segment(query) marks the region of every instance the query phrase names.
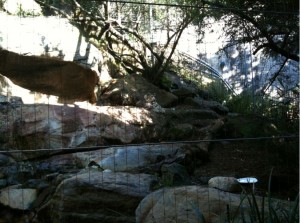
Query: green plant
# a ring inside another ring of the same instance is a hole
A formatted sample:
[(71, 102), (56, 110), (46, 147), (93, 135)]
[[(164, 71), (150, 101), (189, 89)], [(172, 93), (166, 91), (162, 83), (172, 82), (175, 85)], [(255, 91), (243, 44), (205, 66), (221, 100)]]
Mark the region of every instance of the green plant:
[(210, 98), (221, 103), (228, 101), (230, 97), (232, 94), (225, 86), (220, 80), (215, 80), (209, 83), (205, 86), (204, 87), (205, 91), (206, 89)]
[(273, 100), (271, 97), (255, 94), (250, 90), (244, 90), (241, 94), (233, 96), (227, 101), (225, 105), (229, 108), (229, 110), (236, 113), (245, 114), (258, 114), (272, 119), (277, 121), (284, 122), (285, 126), (287, 121), (291, 124), (299, 121), (298, 112), (299, 114), (299, 105), (296, 98), (291, 99), (290, 101), (278, 100)]
[(245, 90), (247, 91), (244, 91), (240, 94), (232, 97), (226, 102), (226, 106), (232, 111), (243, 114), (253, 114), (257, 111), (262, 111), (266, 112), (268, 108), (268, 102), (261, 97), (256, 96), (250, 91)]
[(239, 206), (232, 218), (228, 213), (227, 222), (233, 223), (237, 222), (250, 223), (299, 223), (299, 193), (294, 202), (285, 202), (273, 199), (272, 199), (270, 191), (271, 185), (271, 179), (272, 171), (271, 171), (268, 188), (267, 198), (261, 196), (261, 202), (255, 195), (253, 191), (247, 194), (244, 189), (241, 197), (241, 201)]

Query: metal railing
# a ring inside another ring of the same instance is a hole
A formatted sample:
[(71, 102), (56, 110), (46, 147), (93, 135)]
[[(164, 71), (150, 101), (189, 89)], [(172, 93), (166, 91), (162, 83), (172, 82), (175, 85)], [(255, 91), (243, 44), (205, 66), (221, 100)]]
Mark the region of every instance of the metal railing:
[(221, 74), (214, 68), (209, 64), (203, 60), (196, 58), (190, 55), (183, 52), (179, 52), (179, 54), (189, 60), (193, 63), (197, 65), (193, 67), (190, 68), (196, 71), (198, 70), (197, 67), (200, 67), (201, 69), (201, 74), (205, 74), (217, 79), (218, 79), (222, 82), (223, 82), (227, 89), (233, 93), (234, 95), (236, 94), (233, 88), (226, 80), (222, 78)]

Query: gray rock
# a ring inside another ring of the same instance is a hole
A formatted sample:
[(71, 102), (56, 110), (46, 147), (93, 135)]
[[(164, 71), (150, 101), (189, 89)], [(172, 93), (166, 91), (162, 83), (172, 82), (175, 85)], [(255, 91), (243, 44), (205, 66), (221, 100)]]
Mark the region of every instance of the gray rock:
[(222, 192), (215, 189), (196, 186), (180, 186), (182, 187), (168, 188), (164, 188), (154, 192), (144, 198), (140, 203), (136, 210), (136, 223), (151, 223), (160, 222), (169, 223), (173, 222), (188, 223), (195, 223), (202, 222), (202, 216), (205, 220), (205, 222), (222, 222), (222, 218), (225, 216), (226, 210), (226, 205), (229, 204), (230, 208), (237, 207), (240, 201), (238, 196), (235, 197), (228, 193)]
[[(243, 199), (240, 194), (233, 194), (228, 192), (224, 192), (217, 189), (199, 186), (180, 186), (182, 187), (164, 188), (156, 191), (146, 196), (140, 203), (135, 212), (136, 214), (136, 223), (155, 223), (159, 222), (170, 223), (178, 222), (183, 223), (191, 223), (208, 222), (213, 223), (228, 222), (228, 216), (235, 217), (235, 221), (241, 219), (241, 215), (246, 217), (246, 222), (250, 222), (249, 215), (250, 206), (247, 199)], [(257, 203), (260, 208), (262, 206), (260, 197), (256, 197)], [(265, 213), (268, 213), (267, 202), (265, 204)], [(288, 206), (288, 202), (281, 201), (283, 203)], [(233, 221), (231, 218), (229, 222)]]
[(242, 190), (242, 189), (239, 183), (236, 178), (232, 177), (225, 177), (217, 176), (219, 177), (214, 177), (209, 180), (208, 183), (209, 187), (212, 187), (221, 190), (229, 192), (241, 192)]
[(0, 197), (0, 203), (4, 205), (6, 205), (12, 208), (22, 210), (26, 210), (30, 209), (30, 205), (33, 203), (37, 196), (37, 190), (35, 189), (22, 188), (18, 188), (18, 186), (11, 186), (1, 190)]
[(116, 172), (121, 171), (130, 171), (143, 168), (155, 163), (161, 162), (164, 159), (171, 158), (175, 158), (183, 155), (183, 151), (180, 145), (152, 145), (148, 146), (147, 145), (143, 146), (130, 146), (126, 147), (116, 148), (115, 149), (114, 155), (108, 157), (96, 163), (102, 168), (105, 169), (109, 169)]
[(51, 222), (75, 222), (79, 223), (90, 222), (134, 222), (135, 220), (134, 214), (135, 209), (142, 198), (151, 192), (151, 188), (156, 181), (156, 177), (150, 175), (142, 174), (112, 173), (102, 172), (95, 170), (90, 170), (72, 177), (61, 182), (52, 198), (38, 214), (40, 219), (45, 219)]

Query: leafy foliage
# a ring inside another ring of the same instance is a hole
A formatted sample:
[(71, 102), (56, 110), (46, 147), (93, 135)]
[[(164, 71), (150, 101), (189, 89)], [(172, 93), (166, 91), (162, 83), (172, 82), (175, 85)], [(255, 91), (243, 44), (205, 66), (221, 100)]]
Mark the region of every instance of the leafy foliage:
[[(226, 106), (232, 111), (243, 114), (257, 114), (271, 118), (277, 120), (281, 122), (286, 121), (292, 121), (297, 122), (299, 119), (298, 115), (299, 113), (299, 103), (286, 103), (283, 101), (273, 100), (268, 97), (264, 97), (261, 95), (253, 94), (253, 92), (245, 90), (240, 94), (232, 97), (226, 102)], [(296, 102), (298, 101), (293, 101)]]
[(211, 99), (217, 101), (221, 103), (226, 103), (230, 98), (233, 94), (229, 91), (221, 81), (217, 81), (217, 80), (207, 84), (204, 88), (205, 89), (208, 91), (209, 97)]
[[(82, 34), (93, 44), (98, 48), (102, 48), (104, 52), (108, 52), (123, 69), (128, 73), (139, 73), (152, 82), (156, 84), (159, 82), (160, 78), (170, 63), (173, 54), (184, 29), (188, 26), (192, 20), (191, 16), (180, 8), (172, 8), (172, 11), (169, 6), (159, 6), (147, 4), (128, 4), (120, 2), (71, 0), (43, 0), (35, 0), (39, 3), (44, 6), (45, 9), (49, 9), (68, 18), (71, 23), (79, 29)], [(160, 45), (153, 39), (158, 32), (164, 33), (166, 40)], [(177, 19), (173, 20), (175, 13)], [(156, 1), (154, 3), (158, 3), (161, 1)]]
[(233, 47), (237, 48), (246, 44), (251, 44), (251, 50), (254, 55), (260, 51), (267, 58), (273, 58), (279, 62), (278, 71), (273, 73), (272, 76), (266, 86), (275, 85), (274, 81), (285, 75), (284, 69), (291, 61), (299, 63), (299, 1), (294, 0), (282, 1), (278, 0), (268, 1), (261, 0), (253, 1), (231, 0), (202, 0), (190, 1), (185, 2), (189, 5), (194, 5), (195, 1), (200, 10), (194, 11), (195, 17), (194, 24), (198, 26), (199, 35), (203, 35), (203, 30), (210, 29), (210, 21), (223, 23), (223, 35), (227, 38), (222, 50), (226, 53)]
[[(205, 18), (209, 17), (213, 17), (214, 19), (224, 21), (224, 34), (228, 37), (229, 41), (225, 48), (233, 45), (247, 43), (251, 43), (255, 46), (254, 54), (263, 49), (266, 54), (281, 55), (291, 60), (299, 61), (299, 38), (298, 40), (299, 33), (298, 14), (299, 2), (295, 0), (282, 1), (278, 0), (268, 1), (261, 0), (253, 1), (231, 0), (225, 0), (221, 1), (217, 0), (198, 0), (197, 2), (202, 4), (202, 6), (207, 13)], [(206, 24), (201, 13), (196, 22), (201, 26)]]

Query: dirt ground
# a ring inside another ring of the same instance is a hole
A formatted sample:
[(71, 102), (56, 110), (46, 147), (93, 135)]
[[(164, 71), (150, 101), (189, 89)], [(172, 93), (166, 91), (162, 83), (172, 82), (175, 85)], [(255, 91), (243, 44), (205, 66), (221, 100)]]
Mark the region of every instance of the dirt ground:
[(289, 160), (279, 163), (274, 162), (274, 154), (270, 154), (265, 145), (243, 141), (237, 142), (230, 142), (214, 143), (209, 150), (209, 160), (197, 167), (194, 173), (196, 177), (200, 182), (204, 175), (208, 179), (214, 176), (232, 176), (237, 178), (248, 177), (254, 177), (258, 179), (258, 181), (255, 185), (256, 193), (262, 195), (268, 192), (269, 178), (272, 171), (271, 186), (271, 193), (275, 197), (286, 199), (294, 199), (299, 192), (299, 166), (291, 166)]

